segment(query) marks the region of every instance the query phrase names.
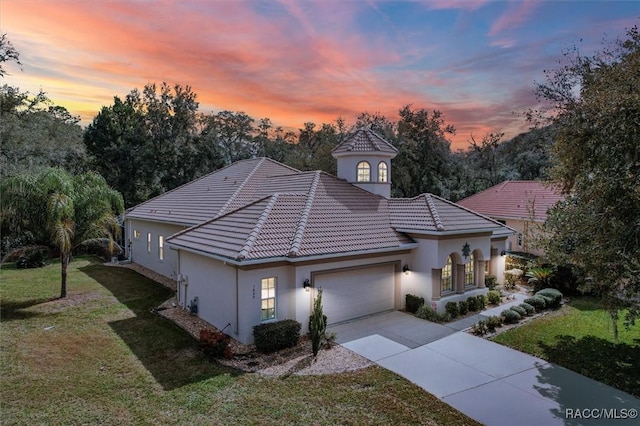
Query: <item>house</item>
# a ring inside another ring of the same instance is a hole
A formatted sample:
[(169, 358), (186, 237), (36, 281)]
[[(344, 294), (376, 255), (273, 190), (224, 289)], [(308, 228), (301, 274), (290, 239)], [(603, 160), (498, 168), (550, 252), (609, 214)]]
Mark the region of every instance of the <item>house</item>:
[(338, 177), (319, 171), (303, 172), (267, 158), (258, 158), (239, 161), (132, 208), (126, 214), (127, 254), (132, 261), (166, 276), (176, 278), (178, 303), (185, 308), (197, 302), (199, 316), (241, 342), (251, 343), (253, 326), (263, 322), (293, 318), (306, 326), (317, 290), (322, 288), (324, 311), (330, 324), (402, 307), (407, 293), (424, 297), (433, 307), (442, 311), (446, 302), (455, 301), (486, 292), (483, 279), (487, 270), (505, 268), (499, 255), (512, 231), (500, 223), (431, 194), (424, 194), (408, 199), (390, 198), (391, 162), (398, 152), (395, 148), (371, 130), (364, 128), (356, 131), (331, 152), (337, 160)]
[(539, 231), (540, 227), (547, 220), (547, 211), (563, 198), (554, 188), (538, 181), (506, 181), (459, 201), (459, 205), (495, 219), (518, 232), (507, 239), (507, 251), (520, 252), (537, 255), (542, 255), (543, 251), (535, 246), (535, 238)]

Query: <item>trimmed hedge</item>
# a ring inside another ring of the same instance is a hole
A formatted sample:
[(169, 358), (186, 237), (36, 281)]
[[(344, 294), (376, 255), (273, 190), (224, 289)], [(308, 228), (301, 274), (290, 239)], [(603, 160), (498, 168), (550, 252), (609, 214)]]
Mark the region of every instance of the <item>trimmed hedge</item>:
[(535, 295), (545, 297), (550, 299), (551, 301), (549, 305), (550, 308), (558, 308), (561, 306), (562, 298), (563, 296), (561, 292), (556, 289), (550, 288), (546, 288), (537, 292)]
[(465, 315), (467, 314), (469, 310), (467, 301), (459, 301), (458, 304), (458, 308), (460, 315)]
[(301, 324), (293, 319), (288, 319), (275, 322), (261, 324), (253, 327), (254, 344), (259, 352), (268, 353), (294, 346), (298, 343), (300, 335)]
[(526, 314), (530, 316), (531, 315), (535, 314), (536, 310), (535, 307), (525, 302), (519, 305), (521, 307), (526, 311)]
[(532, 306), (537, 310), (535, 311), (541, 311), (545, 309), (547, 305), (547, 303), (545, 299), (541, 296), (534, 296), (524, 300), (524, 303), (526, 303)]
[(487, 294), (488, 303), (491, 305), (499, 305), (501, 301), (501, 295), (500, 291), (496, 290), (490, 290)]
[(515, 311), (516, 312), (522, 317), (523, 317), (527, 315), (527, 311), (523, 307), (517, 306), (512, 306), (510, 309)]
[(485, 285), (489, 290), (493, 290), (497, 285), (497, 277), (494, 275), (486, 275), (485, 278)]
[(455, 318), (460, 315), (459, 314), (459, 308), (457, 303), (455, 302), (447, 302), (445, 305), (445, 309), (447, 313), (448, 314), (449, 314), (451, 318)]
[(484, 310), (487, 304), (487, 296), (483, 294), (476, 296), (478, 308), (478, 310)]
[(424, 297), (420, 297), (410, 294), (406, 294), (405, 303), (405, 308), (407, 312), (414, 314), (417, 312), (420, 307), (420, 306), (424, 305), (425, 301)]
[(507, 309), (501, 312), (501, 316), (504, 317), (504, 323), (510, 324), (514, 324), (519, 322), (521, 318), (521, 315), (517, 312), (512, 309)]
[(503, 325), (503, 321), (502, 317), (496, 316), (494, 315), (487, 318), (486, 323), (488, 330), (492, 332), (497, 328), (501, 327)]
[(423, 303), (418, 310), (415, 315), (419, 318), (433, 322), (439, 323), (448, 321), (450, 318), (449, 314), (440, 314), (435, 310), (429, 306)]
[(468, 310), (471, 312), (474, 312), (478, 310), (478, 300), (476, 297), (472, 296), (467, 299)]

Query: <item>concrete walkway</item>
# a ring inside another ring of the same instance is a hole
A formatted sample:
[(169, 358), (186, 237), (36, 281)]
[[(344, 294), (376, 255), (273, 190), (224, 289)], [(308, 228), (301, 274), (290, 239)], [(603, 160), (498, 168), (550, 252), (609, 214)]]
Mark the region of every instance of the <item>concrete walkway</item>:
[[(406, 378), (460, 411), (484, 424), (492, 426), (517, 424), (522, 426), (555, 425), (634, 425), (639, 423), (637, 416), (640, 409), (640, 400), (630, 395), (556, 365), (487, 340), (459, 331), (463, 324), (452, 323), (447, 326), (427, 322), (401, 312), (390, 312), (330, 327), (329, 331), (337, 332), (337, 341), (347, 348)], [(579, 415), (602, 418), (596, 419), (575, 418)], [(482, 316), (496, 314), (483, 312)]]

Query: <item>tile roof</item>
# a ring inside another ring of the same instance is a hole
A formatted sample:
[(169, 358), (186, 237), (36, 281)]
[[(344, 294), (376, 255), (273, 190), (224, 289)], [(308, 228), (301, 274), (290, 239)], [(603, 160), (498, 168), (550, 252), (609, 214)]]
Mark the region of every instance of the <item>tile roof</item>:
[(539, 181), (506, 181), (459, 201), (459, 205), (487, 216), (503, 219), (525, 219), (534, 216), (536, 220), (543, 221), (547, 219), (547, 210), (564, 197), (552, 188)]
[(472, 211), (465, 209), (451, 202), (432, 194), (422, 194), (413, 198), (396, 199), (389, 199), (391, 225), (398, 230), (432, 233), (453, 233), (483, 230), (494, 232), (505, 227), (495, 221)]
[(395, 231), (389, 222), (389, 213), (387, 200), (356, 187), (323, 172), (311, 172), (303, 174), (312, 177), (308, 191), (291, 193), (281, 192), (273, 194), (202, 224), (188, 229), (168, 238), (167, 242), (175, 246), (189, 249), (238, 261), (277, 258), (292, 258), (385, 249), (402, 249), (415, 241), (402, 233)]
[(369, 128), (364, 127), (358, 129), (332, 150), (332, 154), (344, 154), (352, 152), (362, 153), (363, 152), (379, 152), (395, 156), (399, 152), (396, 148), (376, 133)]
[(492, 220), (431, 194), (425, 194), (409, 199), (388, 199), (364, 190), (324, 172), (302, 172), (266, 158), (259, 158), (235, 163), (132, 208), (126, 213), (128, 218), (183, 224), (191, 227), (166, 239), (170, 245), (240, 262), (249, 260), (290, 259), (361, 252), (411, 249), (415, 243), (405, 232), (441, 234), (485, 230), (496, 233), (503, 226)]
[(234, 209), (255, 199), (254, 192), (269, 176), (300, 173), (295, 169), (267, 158), (259, 158), (239, 161), (151, 199), (128, 210), (127, 217), (136, 219), (153, 220), (190, 226), (201, 223), (227, 211)]

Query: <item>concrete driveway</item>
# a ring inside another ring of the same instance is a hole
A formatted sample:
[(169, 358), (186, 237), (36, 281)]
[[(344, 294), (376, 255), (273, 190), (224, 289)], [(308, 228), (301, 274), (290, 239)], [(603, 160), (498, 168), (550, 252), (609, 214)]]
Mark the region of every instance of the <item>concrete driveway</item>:
[(450, 327), (425, 321), (401, 312), (390, 312), (330, 327), (328, 331), (337, 332), (337, 341), (347, 348), (406, 378), (465, 414), (487, 425), (637, 425), (640, 400), (630, 395), (556, 365), (487, 340), (462, 332)]

